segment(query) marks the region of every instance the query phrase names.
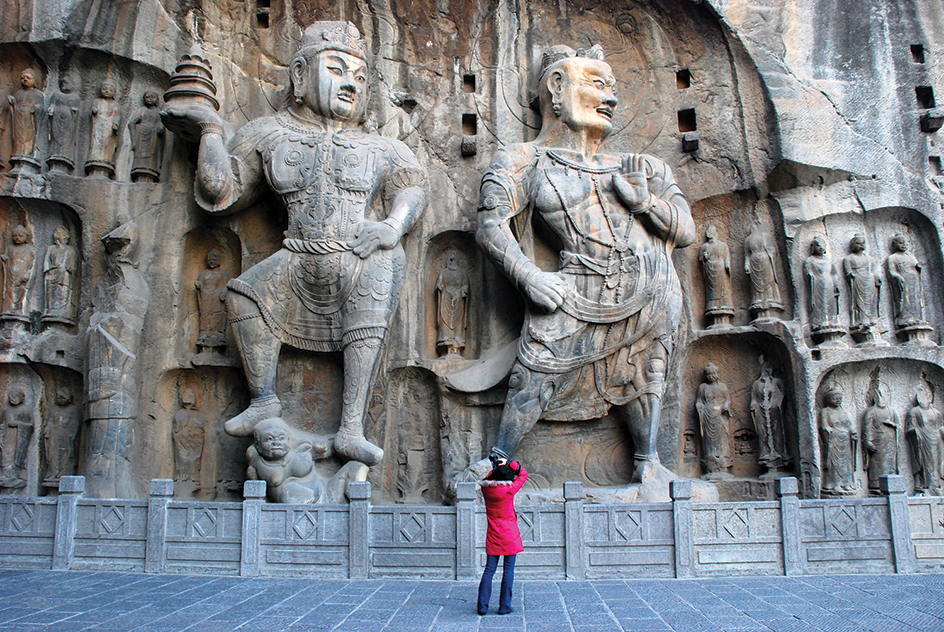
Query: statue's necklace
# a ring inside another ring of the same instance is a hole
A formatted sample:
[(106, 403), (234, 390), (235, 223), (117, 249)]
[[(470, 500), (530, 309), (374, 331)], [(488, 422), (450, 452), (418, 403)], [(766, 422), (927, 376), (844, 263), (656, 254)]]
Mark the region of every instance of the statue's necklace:
[[(618, 237), (609, 210), (609, 205), (604, 197), (599, 180), (596, 176), (616, 173), (621, 169), (620, 165), (604, 167), (594, 167), (569, 160), (559, 155), (552, 150), (547, 150), (547, 155), (555, 162), (567, 168), (574, 169), (582, 179), (582, 173), (588, 173), (606, 222), (612, 241), (608, 243), (595, 239), (580, 229), (578, 224), (574, 219), (564, 197), (552, 179), (548, 176), (548, 180), (554, 189), (562, 205), (565, 214), (579, 236), (609, 248), (607, 260), (607, 278), (604, 285), (608, 289), (616, 289), (616, 299), (619, 303), (622, 298), (622, 260), (626, 252), (632, 253), (629, 236), (634, 222), (634, 216), (631, 212), (623, 237)], [(615, 254), (620, 260), (616, 267), (616, 276), (608, 272), (613, 269)]]

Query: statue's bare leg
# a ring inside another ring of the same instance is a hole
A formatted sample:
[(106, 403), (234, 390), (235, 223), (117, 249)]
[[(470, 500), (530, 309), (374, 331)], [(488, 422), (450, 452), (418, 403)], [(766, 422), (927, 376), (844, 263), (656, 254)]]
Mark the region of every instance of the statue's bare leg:
[(540, 392), (543, 381), (541, 374), (534, 373), (516, 361), (509, 380), (509, 390), (507, 394), (500, 424), (496, 447), (502, 450), (510, 456), (514, 455), (522, 439), (534, 426), (541, 416)]
[(256, 424), (266, 419), (281, 416), (281, 404), (275, 389), (276, 374), (281, 343), (270, 331), (262, 318), (258, 308), (252, 300), (231, 291), (226, 294), (231, 323), (242, 360), (251, 398), (249, 407), (245, 411), (224, 423), (224, 430), (231, 436), (251, 436)]
[(661, 420), (662, 396), (664, 392), (665, 364), (665, 354), (657, 350), (647, 363), (644, 371), (646, 382), (643, 393), (636, 399), (623, 406), (614, 407), (614, 413), (625, 425), (633, 442), (634, 452), (634, 466), (632, 482), (637, 483), (642, 482), (646, 469), (659, 464), (657, 441)]
[(370, 337), (362, 340), (355, 340), (346, 345), (343, 350), (344, 378), (341, 421), (340, 427), (334, 441), (334, 451), (349, 459), (362, 462), (370, 466), (376, 465), (383, 457), (383, 450), (366, 439), (364, 435), (364, 422), (367, 412), (372, 385), (379, 369), (379, 361), (384, 341), (377, 337)]

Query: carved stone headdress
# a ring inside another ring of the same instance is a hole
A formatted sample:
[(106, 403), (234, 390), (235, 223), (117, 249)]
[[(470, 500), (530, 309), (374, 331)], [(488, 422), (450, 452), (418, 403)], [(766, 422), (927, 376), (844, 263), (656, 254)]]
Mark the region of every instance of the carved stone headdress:
[(604, 52), (602, 48), (598, 43), (587, 49), (581, 48), (576, 50), (566, 45), (559, 45), (553, 46), (543, 53), (539, 76), (539, 82), (544, 78), (550, 68), (562, 60), (574, 58), (585, 58), (605, 62)]
[(350, 22), (332, 21), (322, 21), (314, 23), (305, 29), (299, 49), (295, 56), (311, 54), (315, 54), (324, 50), (339, 50), (366, 60), (366, 46), (356, 26)]

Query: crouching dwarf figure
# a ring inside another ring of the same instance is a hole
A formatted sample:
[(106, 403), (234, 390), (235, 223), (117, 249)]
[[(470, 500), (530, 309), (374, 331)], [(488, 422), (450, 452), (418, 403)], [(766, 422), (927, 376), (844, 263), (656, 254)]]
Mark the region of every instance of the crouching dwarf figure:
[(277, 360), (282, 344), (317, 352), (343, 352), (344, 380), (340, 428), (334, 439), (334, 451), (344, 458), (374, 465), (381, 461), (384, 451), (364, 438), (364, 419), (384, 342), (404, 278), (404, 252), (400, 242), (425, 208), (424, 173), (412, 152), (401, 142), (361, 130), (367, 103), (367, 69), (364, 42), (355, 26), (345, 22), (317, 22), (305, 30), (301, 45), (290, 65), (291, 99), (277, 114), (252, 120), (233, 134), (210, 106), (169, 104), (162, 114), (166, 126), (201, 137), (195, 189), (198, 204), (210, 213), (223, 214), (244, 209), (266, 185), (275, 193), (287, 210), (288, 224), (281, 250), (228, 283), (228, 311), (250, 389), (250, 407), (224, 424), (227, 434), (250, 437), (259, 421), (282, 416), (282, 407), (275, 388)]
[(247, 473), (249, 478), (267, 481), (267, 497), (274, 503), (344, 503), (348, 483), (355, 481), (366, 481), (368, 466), (356, 461), (350, 461), (329, 478), (317, 471), (314, 461), (329, 458), (331, 454), (330, 442), (322, 438), (292, 429), (281, 418), (271, 418), (258, 423), (254, 429), (254, 444), (249, 447), (246, 454), (249, 465)]
[[(692, 245), (696, 231), (687, 203), (665, 162), (644, 154), (599, 154), (601, 144), (613, 129), (616, 81), (599, 45), (582, 51), (556, 45), (543, 56), (538, 92), (542, 118), (542, 128), (535, 141), (510, 145), (496, 152), (481, 184), (477, 241), (530, 299), (498, 433), (497, 448), (513, 456), (521, 440), (539, 420), (574, 421), (600, 418), (612, 409), (628, 427), (634, 447), (634, 482), (640, 482), (659, 467), (656, 445), (667, 366), (682, 307), (681, 286), (671, 259), (673, 248)], [(542, 271), (530, 255), (532, 213), (538, 215), (560, 245), (558, 270)]]

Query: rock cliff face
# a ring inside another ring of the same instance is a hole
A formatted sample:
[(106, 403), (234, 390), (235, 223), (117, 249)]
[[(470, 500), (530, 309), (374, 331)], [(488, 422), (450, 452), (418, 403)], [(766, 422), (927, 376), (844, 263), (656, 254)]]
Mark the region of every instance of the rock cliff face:
[[(543, 57), (554, 45), (602, 49), (616, 82), (611, 134), (601, 152), (655, 156), (668, 166), (689, 205), (698, 238), (671, 256), (681, 284), (681, 322), (669, 346), (656, 444), (661, 465), (682, 478), (703, 478), (723, 499), (773, 498), (773, 478), (795, 474), (803, 496), (868, 494), (879, 473), (903, 473), (919, 492), (941, 494), (944, 393), (944, 247), (941, 240), (943, 173), (940, 139), (944, 14), (939, 3), (707, 0), (484, 2), (250, 0), (128, 2), (11, 0), (0, 15), (0, 249), (3, 256), (0, 364), (2, 493), (53, 494), (58, 476), (74, 473), (111, 478), (90, 491), (145, 498), (150, 478), (174, 478), (179, 497), (239, 499), (250, 459), (265, 459), (249, 437), (227, 435), (222, 426), (255, 400), (231, 323), (221, 319), (225, 284), (279, 251), (295, 209), (265, 181), (247, 207), (219, 216), (204, 211), (193, 183), (206, 154), (196, 141), (161, 127), (150, 92), (163, 96), (185, 57), (208, 72), (224, 126), (203, 132), (229, 140), (236, 128), (296, 105), (289, 72), (310, 23), (349, 20), (365, 39), (367, 106), (362, 131), (401, 142), (422, 169), (427, 208), (401, 241), (406, 256), (398, 307), (387, 325), (377, 378), (369, 383), (363, 435), (385, 453), (367, 474), (378, 502), (449, 503), (456, 478), (469, 471), (495, 445), (529, 298), (476, 242), (482, 177), (496, 151), (533, 140), (542, 126), (539, 83)], [(531, 472), (527, 493), (558, 495), (563, 481), (580, 480), (598, 498), (634, 499), (634, 435), (612, 413), (599, 419), (537, 422), (515, 453)], [(277, 392), (293, 453), (328, 490), (351, 471), (334, 442), (344, 408), (346, 350), (306, 351), (284, 345), (278, 360)], [(544, 272), (561, 267), (561, 235), (535, 215), (516, 229), (526, 255)], [(64, 448), (76, 433), (64, 406), (84, 409), (73, 456)], [(378, 198), (379, 221), (392, 207)], [(305, 209), (327, 208), (312, 196)]]

